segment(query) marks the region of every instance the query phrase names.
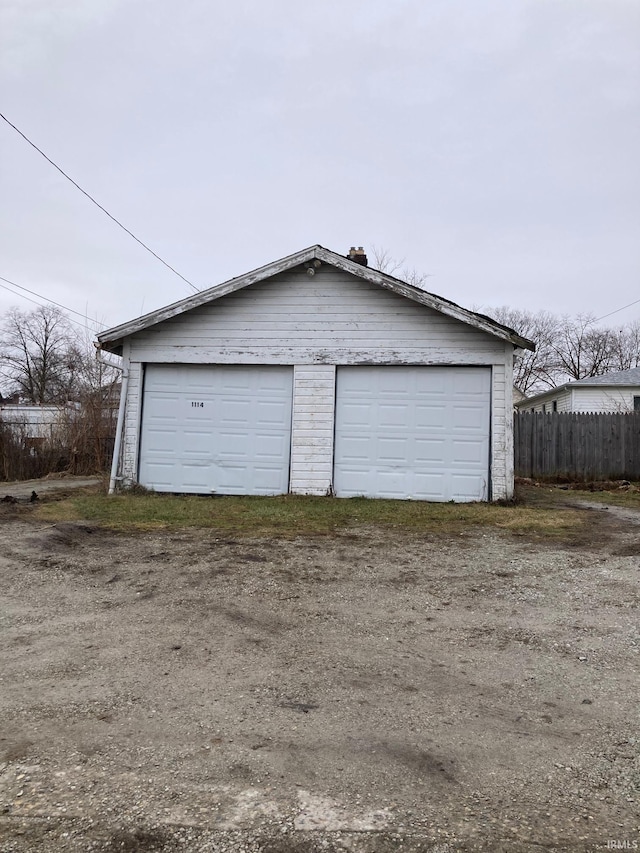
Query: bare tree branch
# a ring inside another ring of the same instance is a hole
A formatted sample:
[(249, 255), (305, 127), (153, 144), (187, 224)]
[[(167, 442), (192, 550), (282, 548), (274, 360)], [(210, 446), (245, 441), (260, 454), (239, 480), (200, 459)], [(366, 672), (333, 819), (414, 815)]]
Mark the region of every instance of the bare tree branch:
[(384, 272), (410, 284), (416, 287), (422, 287), (430, 276), (407, 266), (404, 258), (400, 259), (394, 258), (388, 250), (374, 245), (371, 249), (373, 260), (372, 266), (379, 271)]
[(76, 365), (70, 354), (72, 339), (69, 322), (64, 312), (53, 306), (40, 306), (29, 313), (15, 308), (9, 311), (0, 328), (0, 374), (7, 388), (17, 390), (27, 403), (41, 405), (47, 403), (59, 403), (65, 401), (73, 387)]

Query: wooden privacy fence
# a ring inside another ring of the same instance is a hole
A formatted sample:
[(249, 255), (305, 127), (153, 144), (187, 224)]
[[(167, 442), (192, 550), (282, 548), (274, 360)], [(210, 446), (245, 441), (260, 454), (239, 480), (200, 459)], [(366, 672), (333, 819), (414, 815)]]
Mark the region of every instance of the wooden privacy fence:
[(516, 476), (535, 478), (558, 478), (572, 480), (591, 480), (640, 479), (640, 413), (550, 413), (524, 412), (515, 414), (514, 433), (515, 469)]

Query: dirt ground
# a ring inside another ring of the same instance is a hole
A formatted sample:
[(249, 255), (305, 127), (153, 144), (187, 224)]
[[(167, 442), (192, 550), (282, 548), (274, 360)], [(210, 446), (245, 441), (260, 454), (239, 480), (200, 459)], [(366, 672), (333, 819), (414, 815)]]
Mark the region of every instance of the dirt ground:
[(320, 851), (577, 851), (633, 848), (639, 844), (640, 788), (638, 573), (640, 562), (640, 514), (590, 509), (589, 536), (562, 546), (477, 528), (454, 538), (356, 529), (327, 539), (221, 539), (214, 530), (119, 535), (80, 524), (43, 524), (24, 506), (4, 506), (0, 518), (0, 852), (40, 851), (263, 851), (269, 853)]
[(99, 485), (101, 477), (83, 477), (64, 475), (52, 475), (41, 479), (6, 482), (0, 483), (0, 502), (14, 497), (19, 502), (25, 502), (35, 491), (38, 496), (71, 492), (77, 489)]

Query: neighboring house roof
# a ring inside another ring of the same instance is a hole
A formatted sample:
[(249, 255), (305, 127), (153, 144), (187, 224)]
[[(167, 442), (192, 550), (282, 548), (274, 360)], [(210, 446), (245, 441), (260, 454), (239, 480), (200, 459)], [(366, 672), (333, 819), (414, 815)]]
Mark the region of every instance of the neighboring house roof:
[(606, 374), (598, 376), (586, 378), (567, 384), (573, 386), (617, 386), (621, 387), (628, 386), (640, 386), (640, 367), (630, 369)]
[(278, 274), (304, 264), (314, 267), (326, 263), (426, 306), (506, 341), (519, 348), (534, 350), (536, 345), (513, 330), (484, 315), (467, 310), (448, 300), (382, 272), (363, 265), (315, 244), (310, 247), (235, 278), (199, 292), (180, 301), (105, 331), (98, 335), (100, 345), (111, 352), (120, 353), (124, 338), (188, 311)]
[(607, 388), (640, 387), (640, 367), (627, 370), (609, 373), (593, 377), (588, 377), (563, 384), (517, 402), (515, 406), (527, 406), (575, 387), (598, 387)]

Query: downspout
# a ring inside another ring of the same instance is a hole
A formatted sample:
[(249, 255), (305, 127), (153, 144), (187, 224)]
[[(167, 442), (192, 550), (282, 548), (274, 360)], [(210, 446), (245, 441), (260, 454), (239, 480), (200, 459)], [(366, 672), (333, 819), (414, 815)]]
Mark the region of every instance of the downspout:
[(121, 393), (120, 397), (119, 410), (114, 443), (113, 455), (108, 494), (110, 495), (114, 494), (116, 481), (117, 477), (124, 421), (125, 405), (127, 394), (129, 375), (128, 370), (123, 368), (122, 373)]
[(100, 344), (95, 344), (96, 348), (96, 360), (103, 365), (119, 370), (122, 374), (121, 391), (119, 405), (118, 420), (117, 420), (112, 462), (109, 485), (108, 494), (111, 495), (115, 492), (115, 486), (121, 446), (124, 420), (124, 411), (127, 392), (129, 375), (127, 370), (123, 367), (103, 358)]

